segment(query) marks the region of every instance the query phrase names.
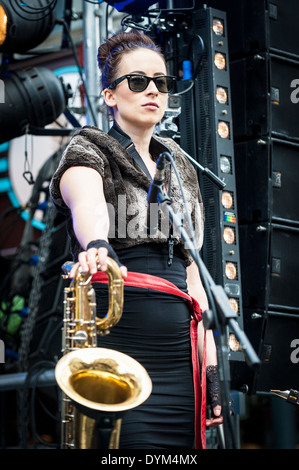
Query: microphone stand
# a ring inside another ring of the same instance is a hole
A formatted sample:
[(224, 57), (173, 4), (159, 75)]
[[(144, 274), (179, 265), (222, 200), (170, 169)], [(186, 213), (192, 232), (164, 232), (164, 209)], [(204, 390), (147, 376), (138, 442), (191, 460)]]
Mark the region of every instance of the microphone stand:
[(228, 348), (226, 338), (227, 326), (233, 331), (240, 344), (246, 360), (250, 367), (254, 368), (258, 368), (260, 364), (260, 360), (244, 332), (241, 329), (237, 321), (237, 316), (231, 307), (226, 293), (221, 285), (216, 285), (200, 256), (198, 251), (181, 223), (181, 218), (176, 215), (171, 206), (171, 199), (163, 190), (161, 185), (157, 196), (158, 204), (166, 206), (171, 224), (178, 229), (192, 256), (198, 267), (209, 301), (210, 309), (203, 313), (203, 324), (205, 329), (213, 329), (217, 348), (217, 354), (219, 373), (219, 378), (222, 395), (222, 412), (223, 418), (224, 438), (227, 448), (233, 449), (237, 448), (233, 425), (229, 407), (230, 387), (230, 372), (228, 356)]
[(183, 149), (181, 148), (182, 151), (187, 158), (200, 170), (201, 174), (202, 174), (207, 177), (220, 189), (224, 189), (226, 185), (219, 177), (208, 168), (201, 165), (193, 158)]

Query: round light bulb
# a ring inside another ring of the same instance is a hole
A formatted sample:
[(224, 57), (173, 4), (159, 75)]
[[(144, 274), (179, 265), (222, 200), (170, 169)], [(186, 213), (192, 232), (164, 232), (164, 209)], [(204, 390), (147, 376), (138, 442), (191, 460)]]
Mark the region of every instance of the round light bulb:
[(229, 125), (224, 121), (219, 121), (218, 126), (218, 133), (221, 138), (225, 139), (229, 138), (230, 133), (229, 129)]
[(225, 243), (230, 244), (234, 244), (235, 242), (235, 232), (233, 228), (228, 226), (224, 228), (223, 237)]
[(214, 33), (218, 36), (223, 36), (224, 30), (224, 25), (222, 21), (218, 18), (214, 18), (213, 21), (213, 29)]
[(229, 298), (230, 305), (232, 309), (233, 309), (235, 313), (238, 313), (239, 309), (239, 305), (237, 300), (234, 298)]
[(221, 156), (220, 159), (220, 166), (221, 172), (226, 174), (230, 174), (232, 173), (231, 162), (230, 158), (229, 158), (226, 156)]
[(232, 193), (231, 193), (227, 191), (223, 191), (222, 194), (221, 201), (224, 208), (229, 209), (233, 208), (234, 200), (233, 202), (233, 197)]
[(215, 55), (214, 59), (214, 63), (216, 67), (220, 70), (225, 70), (226, 66), (226, 59), (224, 54), (217, 52)]
[(235, 263), (229, 262), (227, 264), (226, 262), (225, 271), (226, 277), (231, 280), (236, 279), (237, 275), (237, 268)]
[(225, 88), (218, 86), (216, 92), (216, 98), (219, 103), (223, 104), (227, 104), (227, 98), (228, 100), (227, 91)]
[(231, 334), (230, 333), (228, 342), (230, 350), (236, 352), (241, 350), (240, 344), (239, 342), (234, 334)]

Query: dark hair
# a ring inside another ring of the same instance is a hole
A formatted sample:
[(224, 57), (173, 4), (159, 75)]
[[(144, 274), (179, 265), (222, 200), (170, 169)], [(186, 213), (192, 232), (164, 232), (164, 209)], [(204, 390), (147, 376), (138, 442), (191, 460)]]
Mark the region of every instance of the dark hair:
[(159, 46), (157, 46), (151, 38), (137, 30), (137, 31), (115, 33), (112, 37), (106, 39), (106, 41), (98, 48), (98, 64), (99, 68), (102, 73), (102, 86), (104, 90), (109, 85), (117, 78), (119, 65), (123, 55), (139, 48), (147, 48), (156, 52), (165, 60), (163, 55)]

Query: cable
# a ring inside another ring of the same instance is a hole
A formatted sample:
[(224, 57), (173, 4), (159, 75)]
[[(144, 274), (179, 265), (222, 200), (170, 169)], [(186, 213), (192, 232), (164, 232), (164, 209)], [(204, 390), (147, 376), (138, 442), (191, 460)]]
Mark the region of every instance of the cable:
[(188, 88), (182, 91), (176, 93), (176, 95), (182, 95), (188, 92), (193, 88), (195, 83), (193, 79), (192, 79), (191, 83)]
[[(38, 440), (44, 444), (48, 444), (41, 440), (41, 438), (36, 434), (34, 406), (35, 395), (36, 385), (40, 374), (47, 370), (55, 368), (55, 362), (51, 361), (44, 360), (37, 363), (32, 366), (28, 371), (24, 385), (22, 389), (19, 393), (19, 398), (20, 402), (19, 409), (19, 421), (20, 442), (21, 448), (26, 449), (28, 444), (27, 441), (27, 428), (28, 422), (27, 418), (28, 416), (27, 412), (28, 404), (28, 396), (29, 390), (34, 374), (36, 374), (35, 377), (34, 384), (32, 388), (31, 405), (29, 416), (29, 421), (32, 426), (33, 438), (38, 436)], [(35, 439), (33, 443), (35, 447)]]
[[(39, 20), (43, 19), (52, 13), (52, 12), (55, 8), (58, 0), (52, 0), (52, 3), (41, 8), (31, 6), (26, 4), (26, 6), (28, 10), (25, 9), (25, 4), (21, 2), (20, 1), (18, 6), (20, 10), (29, 15), (35, 15), (39, 13), (43, 13), (46, 11), (48, 12), (43, 16), (37, 19)], [(12, 1), (11, 0), (10, 4), (17, 16), (27, 21), (37, 21), (36, 16), (35, 18), (31, 18), (24, 16), (23, 17), (14, 5)]]
[[(177, 178), (183, 201), (184, 204), (186, 209), (186, 215), (188, 224), (191, 232), (191, 236), (190, 239), (195, 241), (195, 234), (193, 224), (191, 218), (191, 216), (188, 210), (188, 209), (184, 192), (179, 174), (178, 173), (174, 160), (170, 154), (166, 153), (167, 158), (170, 162), (173, 169)], [(214, 300), (211, 294), (210, 290), (207, 285), (206, 291), (209, 301), (209, 305), (212, 306), (212, 310), (214, 311), (215, 305)], [(217, 326), (219, 330), (219, 325), (217, 325)]]
[(62, 24), (67, 32), (68, 36), (71, 46), (78, 70), (83, 86), (85, 94), (88, 104), (94, 123), (94, 124), (97, 128), (97, 120), (95, 116), (94, 112), (89, 96), (85, 82), (81, 68), (81, 66), (77, 53), (75, 46), (70, 33), (69, 27), (67, 23), (64, 19), (62, 19), (57, 21), (58, 24)]
[[(36, 393), (36, 386), (38, 382), (39, 376), (50, 368), (54, 368), (56, 363), (48, 361), (44, 362), (38, 363), (37, 364), (38, 369), (35, 377), (34, 386), (32, 387), (31, 402), (30, 415), (29, 413), (33, 440), (33, 447), (36, 448), (36, 439), (42, 444), (48, 447), (55, 448), (58, 446), (54, 443), (49, 443), (42, 439), (37, 432), (36, 427), (35, 404), (37, 397), (39, 403), (44, 411), (49, 417), (55, 421), (59, 421), (59, 419), (55, 416), (45, 407), (40, 398)], [(45, 364), (49, 367), (44, 367)]]
[(204, 42), (201, 36), (197, 35), (195, 35), (191, 40), (189, 47), (188, 55), (190, 56), (191, 48), (192, 50), (194, 40), (197, 39), (199, 43), (200, 47), (200, 53), (199, 57), (198, 62), (194, 70), (193, 77), (191, 78), (195, 79), (197, 76), (200, 70), (202, 63), (204, 52), (205, 51)]

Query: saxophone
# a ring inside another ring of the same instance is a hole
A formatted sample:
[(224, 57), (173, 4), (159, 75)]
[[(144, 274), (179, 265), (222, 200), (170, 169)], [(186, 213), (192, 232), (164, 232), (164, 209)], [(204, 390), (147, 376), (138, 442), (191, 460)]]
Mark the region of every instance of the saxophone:
[[(113, 350), (97, 347), (97, 340), (98, 336), (109, 333), (111, 328), (118, 323), (122, 315), (123, 305), (123, 280), (117, 263), (113, 259), (107, 258), (107, 265), (109, 305), (107, 314), (102, 318), (97, 317), (96, 310), (95, 292), (92, 287), (90, 273), (84, 273), (79, 269), (75, 277), (64, 291), (64, 316), (62, 332), (62, 356), (57, 363), (55, 369), (55, 377), (61, 392), (61, 449), (118, 448), (122, 417), (129, 410), (138, 406), (146, 400), (151, 393), (152, 385), (150, 378), (142, 365), (129, 356)], [(62, 268), (66, 274), (70, 270), (72, 263), (66, 262)], [(65, 273), (64, 278), (69, 278)]]

